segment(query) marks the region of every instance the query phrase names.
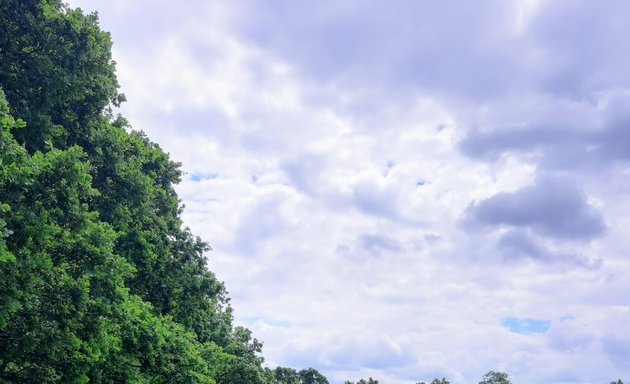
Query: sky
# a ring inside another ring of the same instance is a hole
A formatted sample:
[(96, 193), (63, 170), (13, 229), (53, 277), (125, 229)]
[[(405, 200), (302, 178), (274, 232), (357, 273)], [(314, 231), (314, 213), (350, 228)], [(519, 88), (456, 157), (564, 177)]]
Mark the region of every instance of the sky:
[(487, 370), (507, 371), (514, 383), (607, 383), (615, 379), (630, 380), (630, 136), (630, 1), (531, 0), (257, 1), (71, 0), (70, 5), (99, 12), (102, 28), (111, 32), (118, 77), (128, 100), (120, 110), (136, 129), (143, 130), (181, 165), (186, 174), (177, 189), (184, 204), (183, 222), (210, 244), (209, 267), (227, 285), (237, 324), (246, 325), (263, 344), (267, 366), (316, 367), (335, 383), (372, 376), (385, 384), (408, 384), (443, 376), (456, 384), (477, 383)]

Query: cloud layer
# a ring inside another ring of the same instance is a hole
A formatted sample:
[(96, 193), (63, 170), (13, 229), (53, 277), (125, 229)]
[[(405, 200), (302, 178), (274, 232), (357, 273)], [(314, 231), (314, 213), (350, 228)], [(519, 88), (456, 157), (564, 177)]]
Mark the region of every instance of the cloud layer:
[[(630, 218), (630, 131), (630, 52), (627, 48), (629, 2), (621, 0), (544, 2), (535, 0), (348, 2), (218, 2), (116, 1), (72, 0), (71, 5), (99, 11), (102, 26), (112, 34), (120, 81), (129, 101), (122, 110), (135, 128), (143, 130), (182, 163), (187, 174), (178, 190), (186, 206), (184, 222), (213, 246), (210, 266), (229, 288), (237, 321), (251, 328), (262, 341), (268, 364), (320, 368), (335, 383), (371, 376), (385, 383), (404, 384), (445, 376), (455, 383), (475, 383), (489, 369), (506, 370), (515, 382), (600, 383), (627, 376), (630, 347), (626, 326), (630, 312), (627, 253)], [(527, 331), (515, 332), (505, 325), (506, 318), (518, 326)]]

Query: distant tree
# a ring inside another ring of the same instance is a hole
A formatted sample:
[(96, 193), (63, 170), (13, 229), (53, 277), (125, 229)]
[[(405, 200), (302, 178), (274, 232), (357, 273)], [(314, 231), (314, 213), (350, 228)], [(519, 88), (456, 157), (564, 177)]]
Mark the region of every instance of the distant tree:
[(613, 381), (609, 384), (624, 384), (622, 380), (620, 379), (616, 380), (618, 381)]
[(507, 373), (496, 371), (489, 371), (489, 372), (485, 374), (479, 384), (511, 384), (511, 381), (510, 381)]
[(301, 384), (329, 384), (327, 378), (314, 368), (307, 368), (299, 371), (299, 376)]
[(378, 380), (374, 379), (370, 377), (367, 380), (363, 379), (359, 380), (356, 384), (379, 384)]
[(237, 357), (221, 372), (216, 376), (216, 384), (264, 384), (264, 379), (262, 373), (258, 366), (249, 362), (245, 358)]
[(300, 377), (299, 373), (295, 369), (286, 367), (282, 367), (278, 366), (273, 371), (273, 376), (276, 382), (280, 384), (300, 384)]
[[(444, 378), (440, 379), (436, 378), (432, 380), (430, 384), (450, 384), (450, 382)], [(419, 382), (415, 384), (426, 384), (426, 382)]]

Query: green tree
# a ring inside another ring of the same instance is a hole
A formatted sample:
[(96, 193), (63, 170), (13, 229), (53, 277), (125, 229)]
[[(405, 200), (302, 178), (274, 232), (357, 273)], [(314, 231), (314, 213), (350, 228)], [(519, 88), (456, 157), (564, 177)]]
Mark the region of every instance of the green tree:
[(194, 331), (202, 342), (212, 340), (225, 347), (231, 339), (231, 312), (224, 287), (206, 267), (207, 261), (204, 254), (208, 246), (184, 228), (180, 219), (181, 207), (173, 187), (180, 179), (179, 165), (140, 132), (129, 131), (124, 118), (113, 119), (107, 108), (110, 103), (115, 105), (121, 101), (110, 52), (111, 42), (108, 33), (100, 31), (96, 15), (84, 15), (78, 10), (69, 9), (56, 0), (2, 0), (3, 15), (0, 19), (1, 36), (0, 41), (0, 83), (4, 88), (17, 116), (28, 122), (25, 128), (13, 131), (16, 138), (32, 153), (37, 150), (64, 149), (74, 146), (81, 147), (89, 160), (93, 186), (100, 195), (88, 202), (97, 211), (101, 220), (109, 224), (117, 234), (113, 250), (134, 265), (135, 271), (126, 282), (131, 291), (151, 303), (160, 314), (167, 314)]
[(264, 376), (262, 371), (259, 367), (248, 362), (244, 359), (238, 357), (233, 360), (230, 363), (224, 370), (217, 375), (216, 380), (218, 384), (263, 384)]
[(329, 384), (328, 379), (317, 370), (313, 368), (306, 368), (308, 369), (303, 369), (299, 371), (300, 384)]
[(125, 286), (125, 279), (133, 273), (133, 265), (113, 251), (117, 235), (110, 225), (99, 220), (99, 214), (90, 208), (90, 201), (98, 197), (98, 191), (91, 186), (90, 167), (85, 154), (79, 146), (30, 154), (12, 136), (11, 131), (24, 125), (11, 117), (4, 95), (0, 90), (0, 120), (2, 131), (0, 146), (0, 198), (2, 210), (0, 252), (0, 380), (19, 383), (30, 383), (138, 381), (197, 383), (213, 383), (211, 367), (202, 355), (211, 345), (200, 344), (192, 333), (169, 319), (152, 313), (152, 307), (130, 294)]
[(489, 371), (489, 372), (485, 374), (479, 384), (511, 384), (511, 381), (510, 381), (507, 373), (496, 371)]
[(96, 15), (83, 15), (81, 11), (65, 7), (60, 0), (0, 0), (1, 15), (0, 20), (0, 80), (15, 115), (28, 123), (26, 128), (16, 132), (16, 138), (31, 152), (44, 149), (51, 145), (64, 147), (73, 143), (82, 145), (89, 132), (91, 123), (100, 118), (102, 113), (110, 103), (118, 105), (125, 97), (117, 92), (118, 84), (114, 72), (115, 65), (111, 57), (111, 42), (109, 34), (100, 30)]
[(231, 310), (225, 288), (206, 267), (208, 246), (181, 224), (181, 206), (174, 188), (181, 175), (178, 164), (142, 133), (131, 130), (123, 117), (113, 117), (110, 107), (123, 101), (114, 72), (109, 34), (100, 30), (97, 17), (66, 7), (58, 0), (0, 0), (0, 198), (0, 380), (12, 382), (71, 383), (87, 382), (184, 383), (260, 383), (267, 379), (261, 365), (261, 344), (245, 328), (233, 327)]
[[(436, 378), (432, 380), (430, 384), (450, 384), (450, 382), (444, 378), (440, 379)], [(415, 384), (427, 384), (424, 382), (419, 382)]]
[[(379, 381), (370, 377), (366, 380), (367, 379), (360, 379), (360, 380), (355, 383), (357, 384), (379, 384)], [(345, 381), (344, 384), (355, 384), (354, 382), (350, 381)]]
[(282, 384), (300, 384), (300, 376), (296, 369), (286, 367), (282, 367), (278, 366), (273, 371), (273, 375), (276, 382)]

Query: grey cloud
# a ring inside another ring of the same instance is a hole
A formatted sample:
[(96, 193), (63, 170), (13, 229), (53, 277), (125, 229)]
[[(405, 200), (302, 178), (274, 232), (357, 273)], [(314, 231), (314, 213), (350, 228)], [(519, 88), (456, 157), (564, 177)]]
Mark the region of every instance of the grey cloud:
[(524, 256), (528, 256), (534, 259), (540, 259), (538, 260), (548, 261), (553, 259), (553, 255), (546, 249), (537, 243), (528, 235), (519, 231), (510, 231), (502, 236), (499, 241), (499, 247), (505, 252), (509, 253), (509, 257)]
[(316, 79), (351, 85), (419, 87), (427, 89), (455, 89), (470, 95), (493, 94), (505, 87), (502, 83), (511, 82), (515, 70), (523, 72), (522, 60), (518, 60), (518, 47), (522, 45), (512, 31), (514, 9), (511, 3), (493, 0), (478, 2), (447, 1), (437, 2), (398, 1), (394, 3), (381, 1), (366, 3), (362, 2), (270, 3), (246, 11), (247, 16), (236, 22), (235, 27), (244, 38), (297, 65), (302, 72)]
[(283, 212), (282, 207), (286, 197), (281, 193), (276, 192), (260, 197), (256, 204), (252, 207), (239, 219), (239, 223), (235, 232), (235, 237), (233, 242), (233, 246), (245, 255), (256, 256), (257, 250), (261, 242), (265, 242), (273, 237), (286, 232), (290, 230), (291, 226), (286, 216)]
[(347, 260), (358, 262), (364, 262), (372, 258), (378, 257), (384, 254), (396, 254), (404, 252), (404, 245), (397, 239), (386, 235), (378, 234), (362, 234), (357, 237), (352, 246), (345, 244), (339, 244), (336, 248), (335, 253), (339, 256)]
[[(469, 225), (502, 226), (530, 229), (536, 233), (553, 238), (590, 240), (602, 235), (607, 227), (600, 213), (591, 205), (587, 201), (586, 195), (569, 180), (564, 178), (539, 177), (534, 184), (510, 193), (502, 192), (479, 202), (473, 202), (466, 211), (466, 220)], [(537, 252), (533, 249), (529, 249), (533, 253)], [(520, 248), (526, 249), (524, 245)]]
[[(508, 152), (518, 152), (535, 155), (537, 151), (544, 150), (558, 149), (565, 152), (570, 148), (572, 152), (584, 154), (584, 140), (576, 134), (555, 126), (538, 125), (532, 126), (501, 127), (490, 131), (483, 131), (475, 129), (469, 131), (466, 137), (459, 144), (461, 151), (469, 156), (491, 161)], [(561, 142), (563, 146), (555, 146)]]
[(488, 129), (471, 129), (459, 144), (460, 150), (468, 156), (488, 161), (493, 161), (508, 153), (516, 153), (531, 158), (543, 168), (557, 170), (593, 169), (599, 171), (601, 167), (617, 164), (628, 164), (630, 160), (630, 113), (628, 109), (630, 102), (630, 89), (616, 89), (600, 93), (593, 99), (578, 103), (554, 100), (541, 100), (541, 102), (549, 102), (556, 111), (537, 112), (522, 118), (521, 124), (495, 127)]
[(608, 355), (609, 359), (616, 365), (626, 369), (630, 368), (630, 339), (626, 338), (625, 339), (619, 338), (604, 338), (602, 342), (604, 349)]
[(630, 75), (626, 69), (629, 56), (624, 39), (630, 32), (630, 26), (623, 17), (630, 12), (630, 5), (622, 0), (610, 0), (597, 2), (569, 1), (539, 2), (535, 10), (518, 24), (518, 8), (524, 3), (490, 0), (471, 2), (453, 0), (437, 2), (402, 0), (397, 2), (374, 1), (369, 3), (324, 1), (314, 3), (296, 2), (272, 2), (257, 6), (246, 1), (240, 5), (243, 17), (235, 21), (233, 27), (245, 39), (296, 65), (301, 72), (315, 79), (356, 86), (387, 87), (394, 86), (409, 90), (419, 89), (476, 99), (510, 94), (524, 90), (579, 98), (605, 88), (630, 85)]
[(353, 198), (354, 202), (359, 209), (365, 213), (376, 216), (393, 219), (397, 218), (399, 215), (397, 203), (398, 197), (393, 189), (377, 184), (371, 181), (365, 180), (356, 184), (353, 189)]
[(613, 87), (630, 87), (630, 75), (627, 70), (627, 62), (630, 57), (625, 37), (630, 33), (630, 26), (625, 17), (630, 11), (630, 3), (622, 0), (609, 0), (596, 2), (562, 0), (550, 2), (541, 2), (541, 8), (532, 22), (528, 31), (529, 38), (536, 41), (539, 52), (547, 58), (549, 63), (541, 80), (541, 91), (565, 95), (576, 99), (600, 90)]
[(324, 156), (317, 154), (305, 152), (282, 162), (281, 166), (293, 186), (300, 191), (309, 195), (316, 195), (319, 188), (319, 177), (326, 170), (328, 160)]
[(626, 335), (622, 336), (618, 335), (615, 336), (609, 335), (602, 338), (601, 340), (603, 347), (609, 358), (616, 366), (625, 370), (630, 370), (630, 338)]
[(365, 234), (360, 236), (359, 241), (361, 248), (365, 250), (378, 253), (382, 251), (399, 252), (402, 250), (400, 243), (396, 240), (390, 237), (382, 235), (376, 234)]
[(538, 261), (548, 263), (554, 262), (567, 263), (588, 268), (597, 268), (601, 266), (601, 259), (590, 260), (577, 252), (564, 250), (554, 250), (544, 245), (541, 239), (537, 239), (523, 231), (517, 230), (511, 230), (501, 236), (498, 243), (499, 249), (503, 252), (505, 258), (509, 260), (526, 257)]

